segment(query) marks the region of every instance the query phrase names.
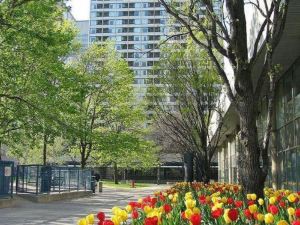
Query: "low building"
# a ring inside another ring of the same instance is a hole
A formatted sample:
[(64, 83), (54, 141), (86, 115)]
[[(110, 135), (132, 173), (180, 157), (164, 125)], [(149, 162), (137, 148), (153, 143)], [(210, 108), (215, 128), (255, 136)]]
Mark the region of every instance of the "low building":
[[(273, 122), (273, 128), (269, 150), (270, 164), (269, 173), (266, 186), (272, 186), (276, 188), (288, 188), (294, 190), (300, 190), (300, 12), (300, 1), (291, 1), (288, 13), (285, 29), (281, 40), (274, 54), (274, 62), (282, 67), (280, 78), (276, 91), (276, 104)], [(224, 105), (225, 117), (224, 134), (221, 139), (218, 154), (218, 181), (225, 182), (236, 183), (238, 178), (238, 172), (237, 157), (239, 150), (242, 150), (239, 140), (239, 118), (229, 100), (225, 98), (224, 102), (227, 103)], [(257, 25), (259, 17), (253, 8), (247, 6), (246, 10), (247, 17), (248, 29), (250, 44), (253, 37), (253, 33), (257, 32)], [(265, 98), (261, 96), (260, 103), (260, 114), (257, 123), (259, 139), (262, 138), (263, 132), (266, 126), (266, 110), (267, 102)], [(255, 64), (256, 72), (262, 65), (263, 59), (259, 59)], [(232, 77), (230, 68), (227, 69), (228, 77)], [(255, 81), (255, 74), (252, 75)], [(264, 45), (262, 40), (261, 46)]]

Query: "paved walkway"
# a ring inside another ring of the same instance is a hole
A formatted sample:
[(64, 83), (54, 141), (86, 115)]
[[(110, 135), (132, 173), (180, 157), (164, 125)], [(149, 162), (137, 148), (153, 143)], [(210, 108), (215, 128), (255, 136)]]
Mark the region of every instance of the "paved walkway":
[(102, 193), (96, 194), (90, 197), (77, 199), (73, 200), (59, 201), (48, 203), (34, 203), (24, 200), (18, 200), (17, 205), (13, 208), (0, 209), (0, 225), (45, 225), (49, 224), (54, 225), (76, 225), (79, 218), (85, 216), (90, 213), (97, 213), (98, 211), (102, 211), (106, 213), (110, 213), (112, 206), (126, 206), (128, 202), (151, 194), (157, 190), (163, 190), (169, 187), (164, 185), (147, 187), (148, 188), (128, 189), (122, 189), (104, 188)]

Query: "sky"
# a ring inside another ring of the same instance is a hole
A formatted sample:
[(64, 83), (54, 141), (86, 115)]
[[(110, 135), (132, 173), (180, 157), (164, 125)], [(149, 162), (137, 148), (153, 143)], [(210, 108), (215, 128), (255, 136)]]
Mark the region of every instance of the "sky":
[(90, 4), (90, 0), (70, 0), (69, 4), (72, 8), (72, 10), (71, 11), (76, 20), (85, 20), (89, 19), (89, 12)]

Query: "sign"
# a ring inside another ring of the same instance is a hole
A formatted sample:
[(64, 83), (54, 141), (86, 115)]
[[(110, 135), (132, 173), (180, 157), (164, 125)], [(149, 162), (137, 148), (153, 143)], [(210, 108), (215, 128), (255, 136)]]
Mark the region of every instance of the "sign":
[(4, 170), (4, 176), (6, 177), (10, 177), (12, 173), (11, 167), (5, 167)]

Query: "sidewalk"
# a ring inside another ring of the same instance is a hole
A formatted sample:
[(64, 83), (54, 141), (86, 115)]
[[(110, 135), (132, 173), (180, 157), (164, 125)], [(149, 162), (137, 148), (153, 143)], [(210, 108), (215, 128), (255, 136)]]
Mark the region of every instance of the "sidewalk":
[(76, 225), (79, 218), (83, 217), (91, 213), (97, 213), (98, 211), (102, 211), (106, 213), (110, 213), (113, 206), (126, 206), (129, 201), (134, 201), (141, 197), (149, 195), (158, 190), (165, 190), (170, 186), (162, 185), (155, 185), (150, 187), (134, 189), (125, 189), (103, 188), (103, 192), (90, 197), (64, 201), (59, 201), (48, 203), (33, 203), (19, 198), (16, 207), (12, 208), (0, 209), (0, 225), (43, 225), (47, 224), (56, 225)]

